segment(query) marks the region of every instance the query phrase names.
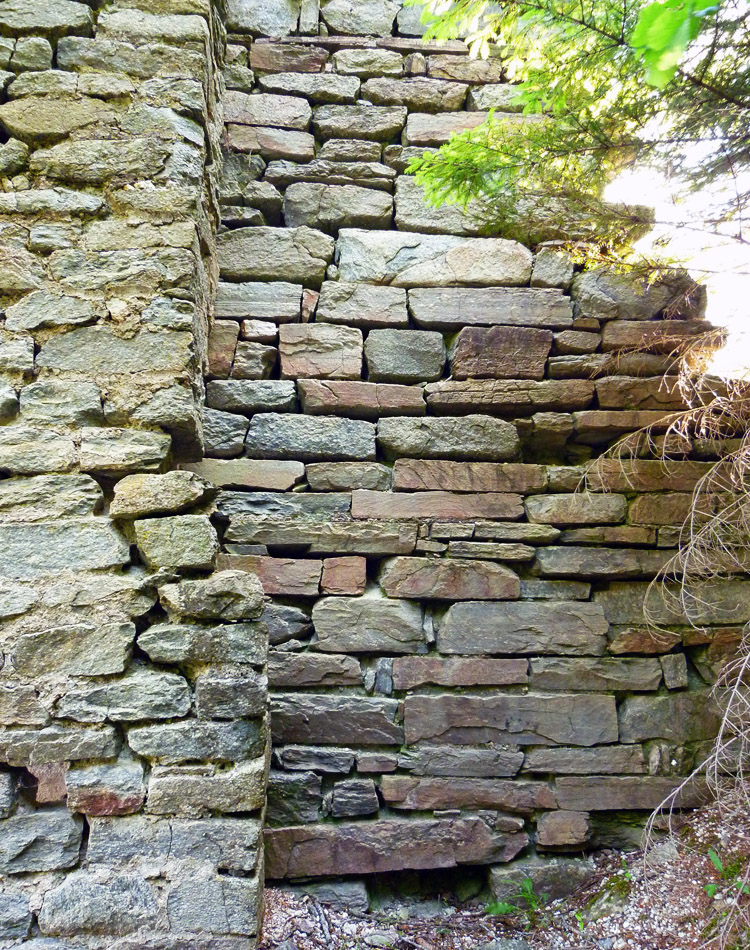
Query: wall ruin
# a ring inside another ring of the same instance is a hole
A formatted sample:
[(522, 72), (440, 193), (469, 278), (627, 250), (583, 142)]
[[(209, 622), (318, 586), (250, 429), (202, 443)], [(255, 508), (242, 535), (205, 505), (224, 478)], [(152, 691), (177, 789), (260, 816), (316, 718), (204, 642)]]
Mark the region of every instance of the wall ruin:
[(479, 212), (429, 208), (405, 168), (410, 157), (477, 123), (490, 107), (517, 115), (500, 61), (472, 62), (462, 44), (424, 45), (416, 12), (389, 1), (229, 0), (113, 0), (107, 3), (10, 0), (0, 8), (1, 145), (0, 242), (0, 411), (0, 618), (0, 946), (238, 949), (255, 946), (263, 885), (262, 825), (269, 879), (332, 885), (341, 898), (365, 906), (365, 881), (386, 872), (467, 869), (501, 893), (519, 858), (576, 873), (568, 858), (600, 845), (632, 845), (645, 817), (691, 768), (717, 726), (706, 697), (718, 665), (750, 614), (741, 578), (687, 618), (663, 610), (668, 636), (656, 639), (643, 625), (644, 589), (676, 549), (676, 530), (714, 450), (697, 440), (670, 443), (668, 467), (643, 452), (623, 468), (607, 461), (582, 495), (578, 490), (587, 464), (613, 441), (681, 406), (679, 392), (662, 383), (672, 339), (701, 329), (699, 301), (664, 321), (677, 286), (636, 287), (604, 271), (578, 274), (545, 223), (524, 212), (492, 233)]

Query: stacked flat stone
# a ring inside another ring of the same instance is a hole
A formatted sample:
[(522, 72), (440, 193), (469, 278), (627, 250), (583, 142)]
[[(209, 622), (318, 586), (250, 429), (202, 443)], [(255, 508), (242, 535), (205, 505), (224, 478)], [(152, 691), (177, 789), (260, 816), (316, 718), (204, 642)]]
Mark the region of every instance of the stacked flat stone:
[(0, 126), (0, 309), (0, 618), (0, 944), (73, 948), (252, 948), (256, 942), (263, 884), (261, 825), (268, 757), (266, 656), (268, 608), (258, 579), (248, 573), (212, 572), (220, 545), (210, 517), (215, 490), (197, 475), (169, 468), (202, 454), (202, 365), (205, 361), (209, 304), (215, 292), (213, 249), (219, 211), (211, 170), (218, 154), (223, 25), (212, 5), (200, 0), (92, 4), (63, 0), (9, 0), (0, 5)]
[[(749, 616), (746, 581), (732, 580), (688, 618), (663, 607), (664, 634), (649, 631), (642, 610), (648, 582), (674, 555), (676, 530), (711, 456), (698, 441), (669, 442), (673, 461), (663, 466), (646, 448), (625, 464), (602, 463), (585, 493), (577, 492), (588, 463), (618, 437), (654, 423), (655, 443), (663, 442), (664, 414), (683, 405), (673, 377), (662, 383), (674, 342), (701, 331), (701, 300), (674, 307), (686, 282), (643, 284), (602, 269), (580, 274), (553, 239), (560, 236), (526, 210), (499, 224), (482, 208), (429, 207), (405, 168), (411, 157), (482, 121), (491, 107), (524, 122), (499, 60), (471, 61), (460, 42), (437, 48), (421, 41), (413, 12), (388, 1), (313, 4), (230, 2), (218, 291), (207, 374), (206, 459), (191, 469), (216, 486), (224, 568), (256, 572), (284, 615), (271, 631), (270, 675), (274, 753), (269, 792), (267, 871), (275, 879), (331, 877), (487, 864), (498, 892), (507, 876), (504, 863), (522, 854), (575, 880), (564, 856), (597, 846), (633, 844), (648, 812), (678, 785), (717, 728), (708, 693), (718, 666)], [(701, 790), (693, 787), (679, 801), (694, 804)], [(525, 233), (534, 251), (511, 237)]]

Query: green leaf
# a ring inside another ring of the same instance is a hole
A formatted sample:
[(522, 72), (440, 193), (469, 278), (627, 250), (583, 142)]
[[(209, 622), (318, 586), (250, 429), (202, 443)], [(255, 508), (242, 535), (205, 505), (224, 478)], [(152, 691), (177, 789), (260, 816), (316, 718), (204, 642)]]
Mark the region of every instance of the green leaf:
[(721, 873), (723, 872), (724, 868), (723, 862), (717, 853), (712, 849), (708, 849), (708, 856), (715, 868)]
[(709, 883), (711, 884), (704, 885), (704, 889), (707, 894), (709, 898), (713, 898), (718, 890), (718, 885), (714, 883)]
[(497, 902), (491, 904), (486, 907), (486, 913), (495, 916), (501, 916), (518, 913), (521, 909), (514, 905), (504, 902)]

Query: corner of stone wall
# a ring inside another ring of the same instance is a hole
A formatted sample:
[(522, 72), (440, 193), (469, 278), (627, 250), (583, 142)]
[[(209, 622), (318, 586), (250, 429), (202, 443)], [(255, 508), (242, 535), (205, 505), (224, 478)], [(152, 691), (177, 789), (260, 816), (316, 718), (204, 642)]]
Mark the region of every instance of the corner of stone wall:
[(203, 454), (202, 408), (209, 328), (218, 275), (215, 252), (221, 149), (224, 34), (223, 5), (205, 0), (118, 0), (91, 4), (62, 0), (18, 0), (0, 7), (0, 127), (0, 308), (0, 618), (0, 947), (58, 937), (65, 948), (252, 948), (259, 928), (263, 883), (262, 829), (269, 754), (267, 699), (265, 596), (254, 574), (214, 570), (219, 545), (212, 519), (215, 489), (196, 475), (173, 467)]

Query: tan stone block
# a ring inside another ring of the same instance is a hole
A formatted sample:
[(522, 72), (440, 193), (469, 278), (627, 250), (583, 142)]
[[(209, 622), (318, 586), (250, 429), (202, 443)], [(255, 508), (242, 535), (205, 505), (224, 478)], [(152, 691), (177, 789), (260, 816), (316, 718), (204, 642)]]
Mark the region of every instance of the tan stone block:
[(434, 413), (444, 415), (461, 415), (466, 413), (483, 412), (494, 414), (541, 412), (558, 409), (577, 410), (585, 409), (592, 402), (595, 386), (587, 380), (518, 380), (470, 379), (466, 380), (447, 380), (428, 384), (425, 389), (428, 406)]
[(625, 491), (630, 492), (679, 491), (692, 492), (697, 482), (712, 468), (712, 464), (707, 462), (670, 460), (666, 461), (632, 459), (634, 460), (598, 459), (588, 469), (586, 473), (587, 484), (592, 490)]
[(365, 557), (346, 557), (328, 558), (323, 561), (323, 571), (321, 583), (321, 591), (326, 594), (353, 595), (363, 594), (365, 590), (367, 577), (366, 569), (368, 564)]
[(483, 492), (505, 493), (510, 492), (524, 493), (543, 490), (546, 484), (546, 473), (542, 466), (513, 463), (470, 462), (407, 459), (398, 459), (395, 463), (393, 473), (393, 491), (443, 491), (472, 493)]
[(685, 341), (709, 328), (709, 324), (696, 321), (668, 320), (650, 320), (640, 321), (616, 319), (605, 323), (602, 333), (602, 348), (604, 352), (625, 349), (648, 350), (652, 352), (668, 354)]
[(517, 812), (528, 813), (538, 808), (555, 808), (557, 803), (554, 793), (546, 783), (533, 781), (472, 778), (417, 777), (398, 775), (387, 775), (382, 777), (380, 787), (383, 798), (389, 806), (396, 809), (429, 810), (448, 808), (495, 808)]
[(596, 381), (598, 405), (602, 409), (661, 410), (678, 410), (687, 408), (687, 404), (680, 388), (679, 378), (675, 376), (663, 376), (652, 378), (634, 378), (623, 376), (612, 376)]
[(591, 827), (588, 813), (561, 810), (541, 815), (537, 821), (536, 844), (542, 848), (573, 847), (580, 847), (586, 844), (591, 836)]
[(342, 379), (360, 379), (362, 370), (363, 344), (362, 331), (355, 328), (325, 324), (284, 324), (279, 329), (280, 340), (281, 372), (282, 378), (312, 377)]
[(624, 521), (627, 513), (627, 500), (625, 496), (611, 494), (601, 495), (582, 493), (538, 495), (526, 499), (525, 506), (528, 519), (535, 523), (542, 523), (563, 526), (616, 523)]
[[(650, 811), (661, 806), (665, 799), (680, 787), (683, 779), (659, 776), (616, 777), (591, 776), (563, 778), (556, 780), (556, 789), (560, 808), (580, 811), (634, 809)], [(708, 801), (708, 793), (702, 778), (688, 784), (674, 799), (674, 806), (680, 808), (695, 807)]]
[(428, 491), (416, 493), (389, 493), (357, 490), (352, 493), (352, 516), (356, 519), (425, 519), (438, 520), (507, 519), (518, 518), (522, 510), (521, 499), (518, 494), (490, 492), (475, 494), (463, 494), (440, 491)]
[(445, 686), (458, 686), (507, 685), (524, 684), (528, 682), (528, 662), (524, 659), (499, 659), (452, 657), (448, 658), (426, 657), (399, 657), (393, 660), (393, 678), (394, 688), (400, 690), (409, 690), (421, 685), (430, 684)]
[(288, 491), (304, 478), (305, 471), (304, 463), (293, 461), (239, 459), (222, 460), (218, 459), (204, 459), (200, 462), (183, 464), (182, 468), (195, 473), (217, 487), (247, 488), (261, 490)]
[(208, 340), (208, 378), (224, 379), (228, 378), (232, 368), (239, 332), (239, 326), (235, 321), (216, 320), (213, 325)]

